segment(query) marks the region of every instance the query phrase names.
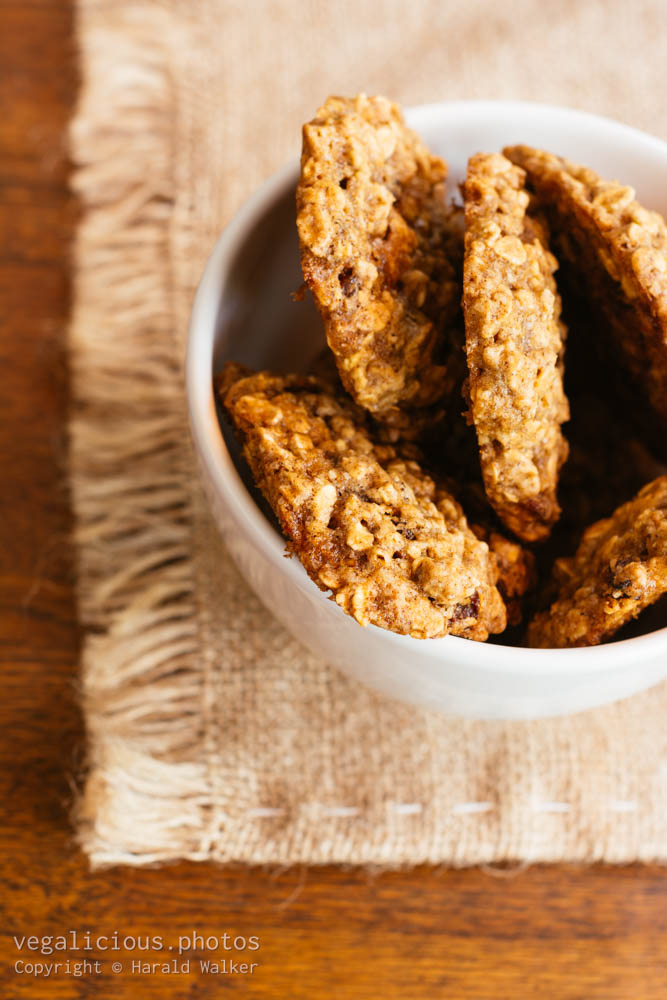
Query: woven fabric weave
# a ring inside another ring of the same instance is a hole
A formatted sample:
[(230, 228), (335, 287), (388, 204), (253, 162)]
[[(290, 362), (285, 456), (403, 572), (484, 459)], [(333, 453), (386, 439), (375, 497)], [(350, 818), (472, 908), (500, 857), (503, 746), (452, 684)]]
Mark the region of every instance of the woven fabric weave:
[(339, 4), (223, 0), (79, 0), (77, 22), (83, 87), (71, 134), (75, 189), (83, 207), (76, 245), (75, 307), (70, 333), (73, 394), (70, 467), (77, 526), (80, 611), (85, 630), (81, 685), (89, 740), (89, 772), (78, 815), (80, 841), (94, 865), (151, 863), (181, 858), (263, 863), (470, 864), (508, 860), (667, 860), (667, 684), (610, 707), (563, 719), (529, 723), (474, 722), (449, 719), (387, 701), (312, 658), (272, 620), (232, 567), (199, 491), (187, 426), (182, 371), (186, 327), (195, 284), (221, 228), (262, 180), (299, 151), (300, 126), (329, 93), (383, 93), (405, 104), (464, 98), (530, 99), (581, 107), (618, 118), (667, 138), (667, 69), (660, 28), (665, 14), (661, 0), (590, 0), (518, 0), (504, 7), (487, 0), (412, 0), (340, 0)]

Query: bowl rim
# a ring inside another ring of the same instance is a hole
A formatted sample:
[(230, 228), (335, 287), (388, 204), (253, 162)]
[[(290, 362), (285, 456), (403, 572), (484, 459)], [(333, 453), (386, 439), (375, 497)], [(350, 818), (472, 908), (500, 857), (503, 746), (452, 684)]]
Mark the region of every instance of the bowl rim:
[[(188, 415), (195, 446), (216, 490), (234, 519), (243, 523), (252, 544), (264, 552), (278, 573), (286, 575), (301, 590), (307, 589), (313, 599), (331, 600), (308, 576), (298, 559), (285, 559), (285, 541), (260, 510), (246, 488), (228, 452), (218, 420), (212, 375), (217, 320), (224, 277), (246, 232), (259, 221), (266, 208), (295, 186), (299, 163), (289, 162), (266, 180), (240, 208), (222, 232), (206, 264), (193, 301), (187, 339), (185, 374)], [(604, 672), (628, 664), (628, 655), (639, 664), (667, 649), (667, 627), (636, 637), (588, 647), (535, 649), (475, 642), (451, 635), (432, 639), (418, 639), (368, 625), (364, 628), (405, 651), (406, 659), (416, 652), (436, 660), (451, 654), (455, 643), (457, 661), (495, 672), (546, 674), (553, 673)], [(667, 142), (626, 124), (589, 112), (538, 102), (484, 100), (432, 102), (404, 109), (409, 125), (419, 129), (420, 119), (445, 112), (449, 114), (465, 113), (469, 119), (485, 120), (490, 115), (532, 112), (555, 115), (584, 127), (602, 128), (626, 142), (631, 141), (662, 154), (667, 164)], [(332, 606), (344, 618), (346, 613), (331, 601)]]

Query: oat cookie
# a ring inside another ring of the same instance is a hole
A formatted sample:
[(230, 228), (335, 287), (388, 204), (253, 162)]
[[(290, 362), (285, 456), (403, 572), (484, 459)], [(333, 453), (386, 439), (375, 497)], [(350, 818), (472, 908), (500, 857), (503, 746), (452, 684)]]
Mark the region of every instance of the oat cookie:
[[(466, 438), (458, 438), (457, 443), (463, 446), (464, 453), (455, 469), (456, 475), (446, 476), (435, 473), (436, 499), (440, 490), (454, 497), (464, 510), (470, 528), (477, 537), (486, 542), (497, 566), (498, 574), (497, 586), (506, 607), (508, 625), (516, 625), (523, 621), (525, 598), (534, 591), (537, 584), (536, 556), (527, 546), (504, 534), (499, 519), (488, 503), (481, 478), (478, 459), (474, 471), (466, 462), (466, 452), (477, 452), (474, 431), (466, 427)], [(472, 438), (469, 442), (468, 432)]]
[(570, 416), (562, 382), (563, 325), (560, 321), (560, 301), (552, 275), (558, 264), (546, 248), (543, 227), (527, 213), (530, 198), (524, 188), (524, 172), (499, 154), (479, 154), (470, 158), (464, 189), (465, 214), (464, 305), (469, 382), (470, 411), (478, 439), (483, 479), (489, 500), (504, 524), (526, 542), (545, 538), (561, 512), (556, 499), (557, 477), (568, 451), (560, 426)]
[(498, 571), (497, 586), (506, 607), (508, 625), (517, 625), (521, 623), (524, 612), (524, 598), (535, 588), (537, 581), (536, 562), (534, 554), (524, 546), (500, 533), (474, 523), (471, 527), (477, 537), (487, 541), (491, 555), (495, 558)]
[(555, 575), (559, 589), (557, 598), (548, 611), (538, 614), (529, 625), (528, 640), (532, 647), (568, 647), (594, 645), (613, 635), (616, 631), (667, 592), (667, 476), (661, 476), (643, 488), (635, 498), (617, 509), (612, 516), (589, 527), (585, 532), (574, 558), (556, 560)]
[(303, 130), (303, 150), (297, 196), (297, 219), (303, 273), (324, 321), (328, 343), (334, 352), (343, 384), (354, 400), (381, 420), (397, 419), (397, 410), (430, 407), (451, 392), (458, 376), (447, 363), (452, 350), (447, 331), (460, 307), (460, 285), (455, 258), (461, 243), (460, 220), (446, 206), (444, 189), (447, 167), (443, 160), (429, 153), (416, 134), (405, 126), (399, 107), (382, 97), (359, 96), (353, 99), (330, 97)]
[(482, 641), (505, 627), (505, 607), (495, 584), (497, 571), (487, 545), (472, 533), (459, 505), (443, 491), (437, 496), (433, 481), (416, 462), (401, 458), (392, 446), (373, 443), (364, 412), (347, 399), (333, 394), (329, 385), (313, 376), (280, 376), (262, 372), (248, 376), (236, 366), (228, 365), (218, 386), (221, 398), (243, 444), (243, 450), (256, 482), (276, 514), (283, 531), (311, 578), (362, 625), (372, 624), (421, 639), (452, 634)]
[(597, 173), (549, 153), (521, 146), (506, 149), (506, 155), (525, 170), (538, 199), (548, 212), (559, 256), (582, 293), (590, 300), (596, 311), (604, 320), (605, 329), (623, 363), (667, 428), (667, 227), (661, 216), (645, 209), (637, 202), (632, 188), (601, 179)]

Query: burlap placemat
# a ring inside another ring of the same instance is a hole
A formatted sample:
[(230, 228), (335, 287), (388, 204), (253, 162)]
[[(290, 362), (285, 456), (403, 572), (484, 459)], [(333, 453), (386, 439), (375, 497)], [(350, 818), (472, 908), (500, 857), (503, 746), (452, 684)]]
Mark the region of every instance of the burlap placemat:
[(513, 724), (454, 721), (385, 701), (309, 656), (273, 622), (231, 566), (200, 494), (189, 444), (182, 379), (185, 330), (194, 287), (219, 230), (257, 185), (298, 150), (300, 126), (328, 93), (383, 92), (407, 104), (452, 98), (528, 98), (584, 107), (637, 124), (667, 138), (667, 60), (663, 57), (662, 2), (536, 0), (444, 2), (440, 0), (340, 0), (335, 4), (217, 0), (80, 0), (77, 15), (83, 85), (71, 143), (83, 213), (76, 246), (75, 306), (70, 338), (74, 403), (71, 424), (71, 479), (77, 518), (81, 617), (86, 628), (81, 679), (89, 742), (89, 773), (79, 813), (79, 839), (93, 863), (143, 864), (182, 857), (223, 861), (412, 864), (428, 861), (461, 865), (499, 860), (667, 860), (667, 685), (603, 710), (555, 721)]

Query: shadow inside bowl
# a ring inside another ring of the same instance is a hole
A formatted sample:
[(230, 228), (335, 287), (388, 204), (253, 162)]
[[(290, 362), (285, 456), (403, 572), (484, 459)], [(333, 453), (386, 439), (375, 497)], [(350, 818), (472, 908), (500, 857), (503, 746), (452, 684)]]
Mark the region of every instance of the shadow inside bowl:
[(217, 319), (214, 359), (214, 372), (219, 371), (227, 360), (233, 360), (255, 369), (264, 368), (280, 372), (307, 371), (314, 358), (326, 345), (321, 321), (310, 295), (301, 300), (295, 298), (303, 283), (300, 267), (298, 241), (295, 218), (295, 186), (293, 180), (267, 211), (257, 219), (236, 252), (226, 278)]
[[(255, 369), (265, 369), (284, 373), (309, 371), (326, 344), (322, 323), (309, 292), (302, 297), (298, 295), (303, 283), (300, 267), (295, 204), (296, 170), (286, 181), (266, 211), (258, 214), (237, 246), (225, 277), (217, 316), (213, 371), (218, 373), (229, 359)], [(282, 537), (277, 521), (271, 509), (253, 482), (251, 474), (220, 404), (216, 399), (219, 424), (231, 458), (248, 492), (278, 535)], [(613, 642), (649, 633), (667, 626), (667, 598), (664, 598), (615, 635)], [(514, 627), (488, 641), (500, 645), (520, 645), (523, 627)]]

